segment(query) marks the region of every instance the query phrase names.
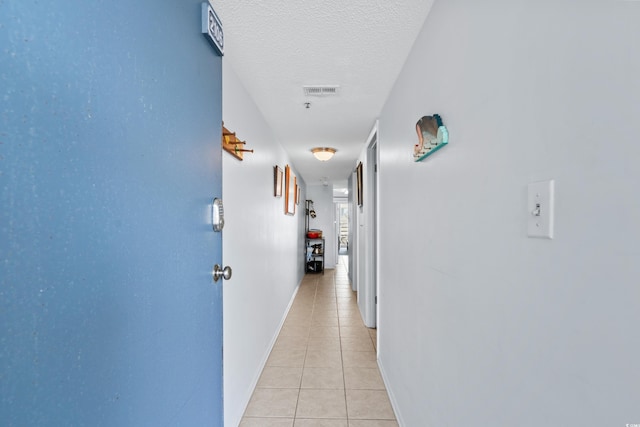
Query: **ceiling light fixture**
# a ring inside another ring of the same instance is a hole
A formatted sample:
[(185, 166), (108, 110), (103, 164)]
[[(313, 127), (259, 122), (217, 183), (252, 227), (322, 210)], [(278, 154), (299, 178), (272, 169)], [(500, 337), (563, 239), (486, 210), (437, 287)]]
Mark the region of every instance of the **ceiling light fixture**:
[(327, 161), (332, 158), (336, 151), (336, 149), (328, 147), (316, 147), (311, 150), (311, 151), (316, 158), (321, 161)]

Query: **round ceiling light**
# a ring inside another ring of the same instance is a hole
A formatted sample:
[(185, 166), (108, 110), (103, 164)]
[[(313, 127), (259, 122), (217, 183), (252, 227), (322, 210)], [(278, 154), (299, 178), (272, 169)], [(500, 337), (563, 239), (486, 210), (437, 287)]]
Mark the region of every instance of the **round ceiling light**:
[(327, 161), (332, 158), (336, 151), (336, 149), (328, 147), (316, 147), (311, 150), (311, 151), (316, 158), (321, 161)]

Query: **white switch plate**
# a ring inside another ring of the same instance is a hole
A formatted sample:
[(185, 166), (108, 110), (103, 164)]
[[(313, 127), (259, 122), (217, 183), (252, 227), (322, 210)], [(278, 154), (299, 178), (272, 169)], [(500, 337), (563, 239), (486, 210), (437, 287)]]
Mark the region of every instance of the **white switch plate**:
[(552, 239), (554, 234), (554, 180), (531, 183), (528, 186), (527, 212), (528, 216), (527, 226), (528, 237), (536, 237)]

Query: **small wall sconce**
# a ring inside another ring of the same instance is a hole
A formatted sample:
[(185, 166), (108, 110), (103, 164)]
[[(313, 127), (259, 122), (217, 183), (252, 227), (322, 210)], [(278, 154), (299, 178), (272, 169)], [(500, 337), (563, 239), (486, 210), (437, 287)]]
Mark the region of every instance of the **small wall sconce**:
[(337, 150), (333, 148), (327, 147), (316, 147), (311, 150), (311, 151), (316, 158), (321, 161), (327, 161), (331, 159)]

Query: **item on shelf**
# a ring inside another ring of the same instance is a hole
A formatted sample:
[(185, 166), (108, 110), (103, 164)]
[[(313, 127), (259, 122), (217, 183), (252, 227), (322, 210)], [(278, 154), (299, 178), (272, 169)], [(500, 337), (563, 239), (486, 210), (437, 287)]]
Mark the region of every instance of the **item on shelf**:
[(307, 272), (323, 272), (322, 261), (309, 261), (307, 264)]
[(305, 247), (305, 271), (308, 273), (324, 273), (324, 249), (325, 241), (322, 237), (316, 239), (307, 237)]
[(433, 114), (432, 116), (424, 116), (417, 121), (416, 126), (416, 130), (419, 142), (414, 147), (414, 160), (417, 162), (423, 160), (449, 143), (449, 136), (447, 128), (443, 124), (441, 117), (437, 114)]
[(307, 235), (308, 238), (313, 239), (317, 239), (322, 238), (322, 231), (317, 229), (310, 229), (312, 230), (308, 230)]

